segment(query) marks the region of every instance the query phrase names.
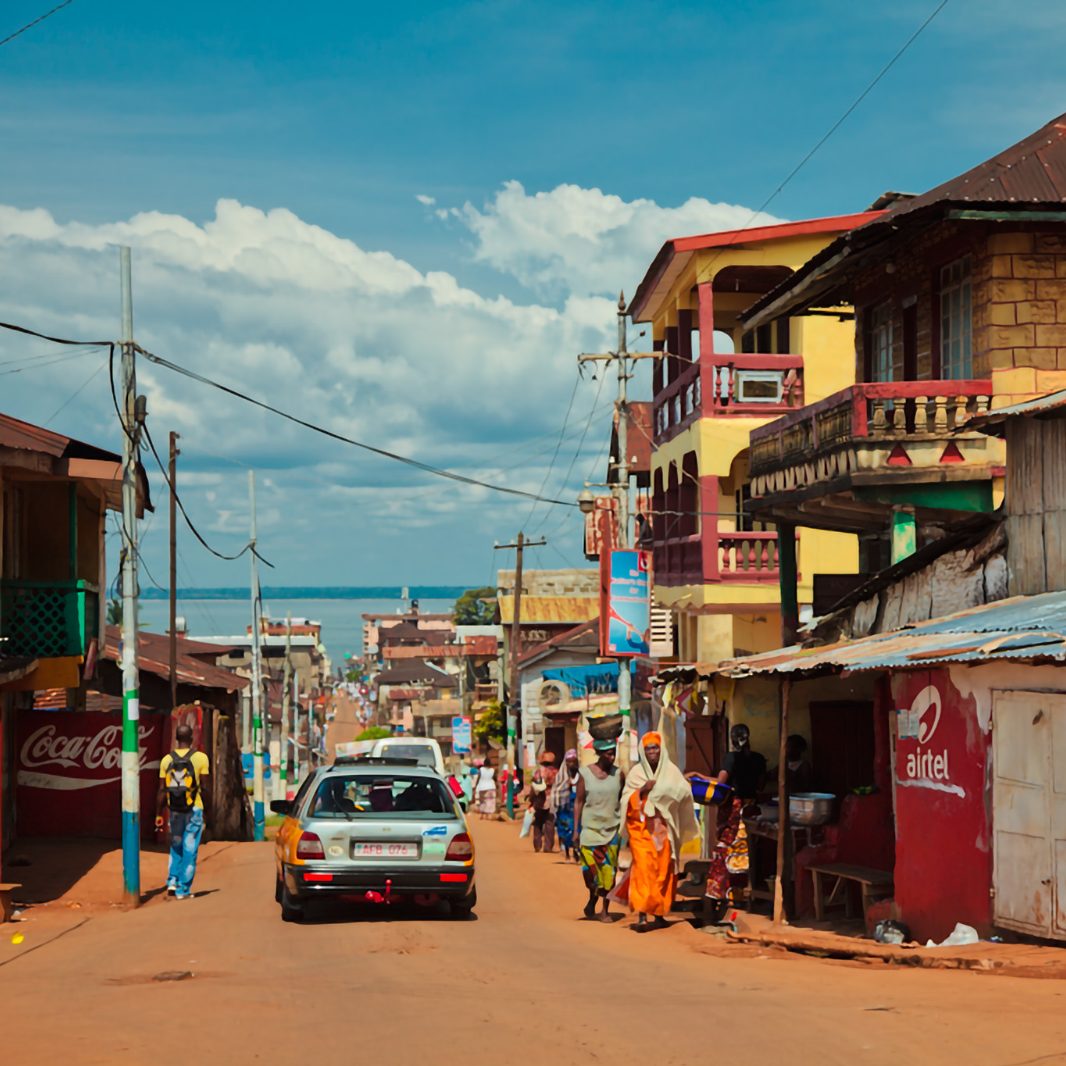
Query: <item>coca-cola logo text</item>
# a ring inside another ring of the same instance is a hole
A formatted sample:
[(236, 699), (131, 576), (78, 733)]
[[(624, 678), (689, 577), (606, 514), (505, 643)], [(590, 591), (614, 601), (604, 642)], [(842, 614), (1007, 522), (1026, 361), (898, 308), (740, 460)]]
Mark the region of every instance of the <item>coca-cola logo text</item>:
[[(70, 736), (58, 733), (54, 722), (39, 728), (28, 736), (22, 746), (20, 754), (21, 764), (24, 768), (38, 768), (53, 765), (72, 768), (80, 766), (89, 771), (100, 770), (105, 771), (118, 769), (121, 762), (121, 726), (117, 724), (107, 725), (97, 732), (95, 736)], [(151, 733), (150, 727), (141, 725), (138, 730), (140, 765), (143, 770), (147, 759), (146, 741)]]

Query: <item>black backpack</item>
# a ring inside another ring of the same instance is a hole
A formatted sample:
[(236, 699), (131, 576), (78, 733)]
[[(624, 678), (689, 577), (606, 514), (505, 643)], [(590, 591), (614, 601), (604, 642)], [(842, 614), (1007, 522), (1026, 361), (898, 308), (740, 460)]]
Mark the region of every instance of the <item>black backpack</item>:
[(169, 754), (170, 763), (165, 776), (165, 784), (169, 810), (175, 813), (187, 813), (193, 809), (198, 791), (198, 785), (192, 761), (192, 750), (181, 756), (175, 750)]

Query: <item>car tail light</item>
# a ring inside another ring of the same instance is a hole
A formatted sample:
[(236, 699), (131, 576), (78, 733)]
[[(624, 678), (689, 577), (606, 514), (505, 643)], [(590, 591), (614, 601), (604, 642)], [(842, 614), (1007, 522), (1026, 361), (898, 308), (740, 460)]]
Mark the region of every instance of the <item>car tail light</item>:
[(299, 839), (296, 850), (296, 856), (298, 860), (325, 859), (325, 852), (320, 838), (315, 833), (304, 831)]
[(464, 883), (468, 881), (470, 874), (465, 873), (444, 873), (440, 874), (440, 883)]
[(474, 852), (472, 840), (467, 833), (460, 833), (453, 838), (447, 850), (445, 861), (472, 862)]
[(334, 877), (333, 873), (313, 872), (307, 872), (303, 875), (305, 882), (332, 882)]

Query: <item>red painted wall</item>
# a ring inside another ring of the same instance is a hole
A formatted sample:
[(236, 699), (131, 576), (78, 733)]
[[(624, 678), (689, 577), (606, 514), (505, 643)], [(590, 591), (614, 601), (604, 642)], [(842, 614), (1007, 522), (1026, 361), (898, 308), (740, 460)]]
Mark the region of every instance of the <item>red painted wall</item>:
[[(121, 714), (117, 712), (80, 712), (19, 710), (16, 755), (17, 776), (16, 800), (18, 833), (23, 836), (97, 836), (119, 840), (121, 833)], [(159, 764), (163, 751), (165, 716), (145, 714), (139, 722), (141, 762), (141, 832), (144, 840), (152, 839)]]
[(895, 770), (896, 844), (895, 899), (899, 914), (917, 939), (943, 939), (960, 920), (987, 936), (991, 926), (990, 890), (992, 883), (991, 816), (985, 793), (990, 754), (990, 737), (979, 726), (973, 700), (959, 695), (945, 670), (898, 673), (891, 681), (892, 701), (899, 714)]

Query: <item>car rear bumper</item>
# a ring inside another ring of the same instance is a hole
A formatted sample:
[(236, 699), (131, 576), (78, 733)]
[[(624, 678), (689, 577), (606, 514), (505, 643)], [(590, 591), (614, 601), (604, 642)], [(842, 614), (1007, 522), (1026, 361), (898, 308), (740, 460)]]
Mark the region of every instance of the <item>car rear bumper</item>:
[(473, 894), (475, 879), (474, 866), (420, 866), (416, 869), (340, 869), (323, 864), (286, 865), (283, 869), (284, 884), (290, 895), (297, 899), (307, 899), (329, 895), (363, 896), (367, 892), (393, 898), (432, 895), (451, 900), (461, 900)]

